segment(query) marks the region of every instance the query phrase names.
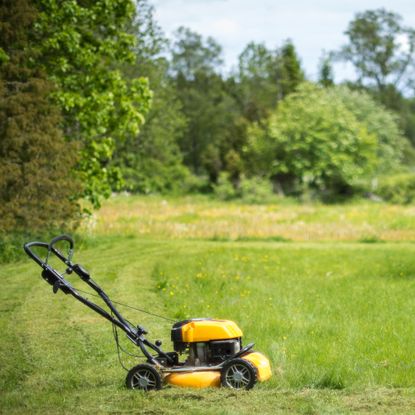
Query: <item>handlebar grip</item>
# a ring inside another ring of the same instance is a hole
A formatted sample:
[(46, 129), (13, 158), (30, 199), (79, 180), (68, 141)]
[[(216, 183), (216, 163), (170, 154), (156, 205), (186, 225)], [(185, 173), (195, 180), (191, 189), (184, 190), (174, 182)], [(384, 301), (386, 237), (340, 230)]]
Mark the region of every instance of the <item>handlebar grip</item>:
[(49, 245), (48, 244), (43, 242), (33, 241), (34, 242), (29, 242), (24, 244), (24, 249), (28, 256), (30, 257), (37, 263), (42, 267), (47, 264), (43, 260), (39, 258), (39, 256), (34, 253), (31, 249), (33, 247), (39, 247), (48, 249)]
[(52, 239), (49, 244), (49, 250), (53, 250), (52, 249), (57, 242), (61, 241), (65, 241), (69, 242), (70, 248), (72, 251), (74, 246), (74, 242), (73, 240), (69, 235), (63, 234), (64, 235), (60, 235)]
[[(35, 241), (24, 244), (24, 249), (28, 256), (31, 258), (43, 268), (47, 265), (48, 259), (51, 252), (57, 256), (60, 260), (66, 264), (70, 262), (74, 246), (74, 242), (72, 238), (68, 235), (63, 234), (52, 239), (48, 245), (48, 243)], [(65, 241), (69, 243), (70, 252), (68, 258), (64, 255), (56, 248), (53, 246), (60, 241)], [(37, 255), (33, 252), (32, 247), (39, 247), (47, 249), (47, 256), (45, 260), (42, 259)]]

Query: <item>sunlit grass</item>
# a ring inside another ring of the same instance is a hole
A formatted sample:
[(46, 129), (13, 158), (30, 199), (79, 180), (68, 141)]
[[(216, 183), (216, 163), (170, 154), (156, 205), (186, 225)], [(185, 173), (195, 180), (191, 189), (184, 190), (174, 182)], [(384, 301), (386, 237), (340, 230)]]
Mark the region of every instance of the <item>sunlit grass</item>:
[(331, 388), (383, 386), (406, 387), (413, 385), (415, 377), (415, 352), (413, 346), (415, 327), (412, 314), (415, 291), (415, 248), (410, 245), (380, 245), (363, 248), (360, 244), (344, 246), (296, 246), (284, 244), (253, 246), (200, 245), (200, 253), (196, 255), (182, 255), (159, 263), (156, 269), (157, 289), (175, 318), (187, 318), (194, 316), (227, 317), (239, 322), (246, 332), (246, 342), (256, 341), (258, 348), (271, 357), (276, 376), (270, 386)]
[(350, 205), (304, 205), (289, 204), (269, 205), (255, 205), (219, 202), (206, 198), (172, 198), (128, 196), (117, 196), (105, 203), (102, 209), (83, 224), (83, 231), (98, 235), (122, 234), (145, 235), (167, 238), (182, 239), (188, 238), (226, 240), (256, 239), (273, 240), (277, 238), (288, 241), (415, 241), (415, 207), (363, 202)]

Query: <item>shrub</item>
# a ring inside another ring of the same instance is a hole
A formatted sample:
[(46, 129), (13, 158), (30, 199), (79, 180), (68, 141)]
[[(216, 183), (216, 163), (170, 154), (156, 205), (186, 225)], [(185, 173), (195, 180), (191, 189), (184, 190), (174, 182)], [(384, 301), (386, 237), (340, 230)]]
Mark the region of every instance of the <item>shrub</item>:
[(217, 183), (213, 187), (214, 194), (221, 200), (228, 200), (235, 199), (238, 195), (237, 191), (235, 187), (231, 182), (229, 178), (229, 173), (222, 172), (219, 176)]
[(270, 180), (259, 177), (246, 178), (244, 176), (241, 180), (239, 188), (239, 196), (244, 202), (253, 204), (258, 203), (264, 203), (269, 202), (276, 197), (273, 193), (272, 185)]
[(379, 179), (379, 183), (378, 187), (375, 192), (381, 197), (385, 200), (393, 203), (402, 204), (406, 204), (411, 203), (415, 201), (415, 173), (403, 173), (394, 175), (382, 177)]
[(270, 202), (275, 200), (279, 197), (273, 193), (272, 184), (268, 179), (257, 177), (245, 178), (247, 177), (242, 176), (238, 184), (234, 184), (230, 179), (230, 175), (224, 172), (220, 174), (217, 184), (214, 187), (214, 194), (221, 200), (229, 200), (238, 199), (246, 203), (257, 204)]

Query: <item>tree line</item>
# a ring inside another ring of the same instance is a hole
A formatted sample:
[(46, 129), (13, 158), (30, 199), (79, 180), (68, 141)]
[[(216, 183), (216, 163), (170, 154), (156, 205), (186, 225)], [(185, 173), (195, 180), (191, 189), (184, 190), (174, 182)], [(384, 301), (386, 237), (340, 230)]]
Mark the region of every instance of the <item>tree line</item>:
[[(415, 31), (405, 26), (400, 16), (383, 8), (357, 13), (346, 29), (348, 42), (340, 50), (327, 53), (321, 58), (318, 81), (307, 79), (294, 44), (288, 38), (273, 49), (262, 43), (249, 43), (240, 54), (235, 70), (224, 73), (222, 47), (211, 37), (205, 38), (187, 28), (179, 27), (171, 40), (167, 39), (154, 18), (154, 10), (147, 0), (83, 0), (9, 0), (0, 3), (0, 230), (2, 234), (9, 232), (39, 232), (72, 226), (113, 192), (123, 190), (140, 193), (164, 193), (211, 192), (224, 199), (243, 198), (261, 201), (274, 194), (330, 200), (374, 194), (391, 201), (410, 202), (415, 191), (415, 182), (413, 174), (415, 131), (414, 65)], [(339, 61), (351, 62), (358, 78), (335, 85), (332, 64)]]

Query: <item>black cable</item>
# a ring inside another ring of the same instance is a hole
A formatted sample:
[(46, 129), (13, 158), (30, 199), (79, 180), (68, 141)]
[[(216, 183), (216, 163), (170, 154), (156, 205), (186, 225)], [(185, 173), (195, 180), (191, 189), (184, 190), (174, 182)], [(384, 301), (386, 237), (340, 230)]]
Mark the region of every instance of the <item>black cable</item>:
[[(129, 369), (125, 367), (125, 366), (122, 361), (120, 351), (132, 357), (139, 358), (143, 358), (146, 356), (140, 355), (136, 355), (129, 352), (122, 347), (120, 343), (118, 335), (118, 331), (116, 326), (113, 322), (112, 326), (113, 334), (116, 345), (117, 352), (118, 358), (120, 364), (124, 370), (129, 371)], [(111, 313), (112, 317), (114, 317), (112, 311)]]
[[(124, 370), (129, 371), (122, 362), (121, 355), (120, 351), (132, 357), (139, 358), (145, 358), (145, 355), (138, 355), (131, 353), (123, 348), (120, 344), (117, 327), (113, 322), (112, 324), (112, 328), (114, 340), (116, 344), (117, 354), (119, 362), (121, 366)], [(166, 317), (155, 314), (142, 309), (136, 308), (116, 301), (110, 300), (114, 303), (126, 307), (130, 308), (134, 310), (148, 314), (171, 322), (175, 322), (175, 320), (170, 319)], [(103, 299), (99, 295), (79, 289), (75, 289), (78, 291), (85, 294), (96, 297)], [(126, 320), (133, 328), (135, 326), (127, 320)], [(111, 309), (111, 316), (114, 317), (113, 311)]]
[[(138, 308), (119, 302), (115, 301), (111, 299), (111, 302), (115, 303), (115, 304), (123, 306), (152, 316), (171, 322), (175, 322), (177, 321), (170, 318), (169, 318)], [(96, 297), (101, 298), (99, 295), (85, 291), (76, 288), (76, 290), (82, 293)]]
[(116, 345), (117, 353), (119, 362), (121, 366), (124, 370), (128, 371), (128, 368), (125, 367), (122, 361), (120, 351), (120, 347), (119, 343), (118, 334), (116, 329), (115, 324), (112, 324), (113, 334)]

